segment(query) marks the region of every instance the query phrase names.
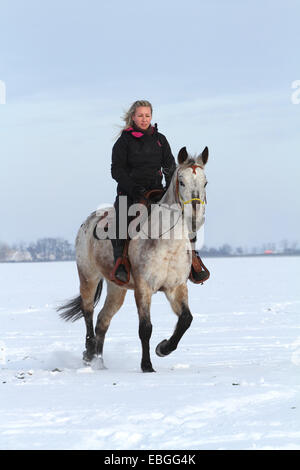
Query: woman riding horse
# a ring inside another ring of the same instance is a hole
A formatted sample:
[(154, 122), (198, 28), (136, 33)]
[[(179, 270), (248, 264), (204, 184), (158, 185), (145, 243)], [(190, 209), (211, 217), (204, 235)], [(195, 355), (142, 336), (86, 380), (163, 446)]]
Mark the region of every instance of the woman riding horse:
[[(126, 219), (126, 225), (128, 229), (128, 209), (131, 204), (141, 201), (149, 190), (167, 190), (176, 168), (176, 164), (166, 137), (157, 130), (157, 124), (151, 125), (153, 108), (149, 101), (141, 100), (134, 102), (124, 116), (125, 126), (113, 147), (112, 154), (111, 175), (118, 182), (117, 191), (117, 196), (114, 204), (116, 217), (116, 238), (111, 239), (113, 248), (115, 265), (111, 275), (111, 280), (126, 283), (128, 279), (128, 267), (122, 262), (122, 258), (127, 237), (127, 229), (125, 237), (121, 235), (120, 224), (120, 216)], [(205, 280), (207, 276), (205, 271), (197, 273), (197, 281)], [(127, 196), (122, 202), (122, 210), (120, 206), (120, 196)], [(165, 188), (163, 188), (162, 181), (163, 175), (165, 179)]]

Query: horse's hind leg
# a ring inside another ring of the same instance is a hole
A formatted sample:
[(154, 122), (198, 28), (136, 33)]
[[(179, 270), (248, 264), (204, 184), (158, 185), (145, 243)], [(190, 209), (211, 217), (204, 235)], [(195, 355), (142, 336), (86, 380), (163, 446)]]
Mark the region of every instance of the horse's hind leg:
[(152, 366), (150, 355), (150, 339), (152, 332), (152, 326), (150, 316), (150, 311), (151, 297), (152, 293), (146, 285), (142, 286), (138, 285), (135, 290), (135, 298), (139, 316), (139, 336), (141, 341), (142, 347), (142, 353), (141, 368), (143, 372), (155, 372)]
[(109, 327), (112, 318), (122, 306), (127, 290), (120, 287), (111, 282), (107, 282), (107, 295), (103, 307), (99, 313), (97, 318), (96, 329), (95, 327), (96, 337), (96, 355), (100, 360), (103, 364), (103, 347), (106, 333)]
[(95, 355), (96, 349), (96, 344), (94, 331), (93, 322), (94, 305), (95, 295), (99, 281), (99, 279), (88, 279), (79, 271), (80, 284), (81, 306), (86, 326), (86, 339), (85, 343), (86, 349), (83, 354), (84, 361), (88, 363), (92, 360)]
[(167, 341), (166, 339), (157, 345), (156, 350), (157, 355), (161, 357), (165, 356), (169, 354), (176, 349), (179, 342), (185, 332), (189, 327), (191, 323), (193, 318), (188, 306), (188, 298), (187, 287), (185, 283), (172, 290), (164, 291), (170, 303), (173, 310), (178, 317), (178, 319), (173, 335)]

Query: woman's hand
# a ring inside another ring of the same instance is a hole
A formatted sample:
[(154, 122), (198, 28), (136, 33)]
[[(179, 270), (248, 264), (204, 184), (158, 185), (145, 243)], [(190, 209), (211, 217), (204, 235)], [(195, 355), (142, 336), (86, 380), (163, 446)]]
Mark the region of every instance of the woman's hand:
[(148, 201), (148, 200), (145, 195), (145, 194), (147, 191), (146, 189), (140, 186), (135, 186), (133, 189), (132, 193), (134, 202), (137, 203), (144, 203)]

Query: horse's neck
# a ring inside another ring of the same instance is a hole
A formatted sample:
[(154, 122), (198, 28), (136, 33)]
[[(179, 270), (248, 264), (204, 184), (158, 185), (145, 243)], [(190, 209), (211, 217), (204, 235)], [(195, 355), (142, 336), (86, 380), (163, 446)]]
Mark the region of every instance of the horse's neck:
[[(183, 221), (183, 226), (182, 224), (184, 238), (188, 237), (190, 239), (195, 237), (198, 230), (200, 229), (204, 222), (204, 217), (200, 210), (203, 206), (199, 206), (198, 216), (196, 216), (196, 222), (195, 226), (196, 232), (191, 231), (191, 222), (193, 215), (188, 213), (188, 208), (186, 207), (183, 213), (183, 208), (179, 201), (179, 197), (177, 193), (177, 183), (176, 185), (178, 168), (174, 174), (168, 189), (162, 198), (159, 202), (159, 206), (164, 206), (172, 208), (175, 211), (181, 212)], [(190, 212), (191, 210), (191, 206), (189, 206)]]
[[(178, 198), (176, 194), (176, 175), (174, 175), (168, 188), (164, 195), (158, 203), (153, 205), (150, 218), (151, 224), (153, 224), (160, 233), (170, 237), (170, 240), (186, 240), (189, 238), (188, 233), (188, 228), (183, 216), (182, 205), (178, 202)], [(160, 216), (160, 215), (162, 215), (162, 222)], [(160, 227), (160, 230), (157, 228)]]
[(176, 199), (176, 179), (177, 178), (173, 177), (169, 186), (167, 190), (159, 202), (159, 204), (165, 204), (170, 206), (173, 205), (177, 204), (180, 208), (180, 205)]

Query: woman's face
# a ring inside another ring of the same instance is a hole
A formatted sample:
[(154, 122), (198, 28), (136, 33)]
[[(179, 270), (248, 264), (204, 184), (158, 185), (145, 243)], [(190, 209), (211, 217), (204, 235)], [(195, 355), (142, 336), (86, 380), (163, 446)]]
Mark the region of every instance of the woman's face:
[(141, 106), (136, 109), (135, 113), (132, 117), (133, 120), (136, 125), (137, 126), (141, 129), (146, 130), (149, 126), (151, 122), (152, 116), (151, 112), (151, 108), (147, 106)]

